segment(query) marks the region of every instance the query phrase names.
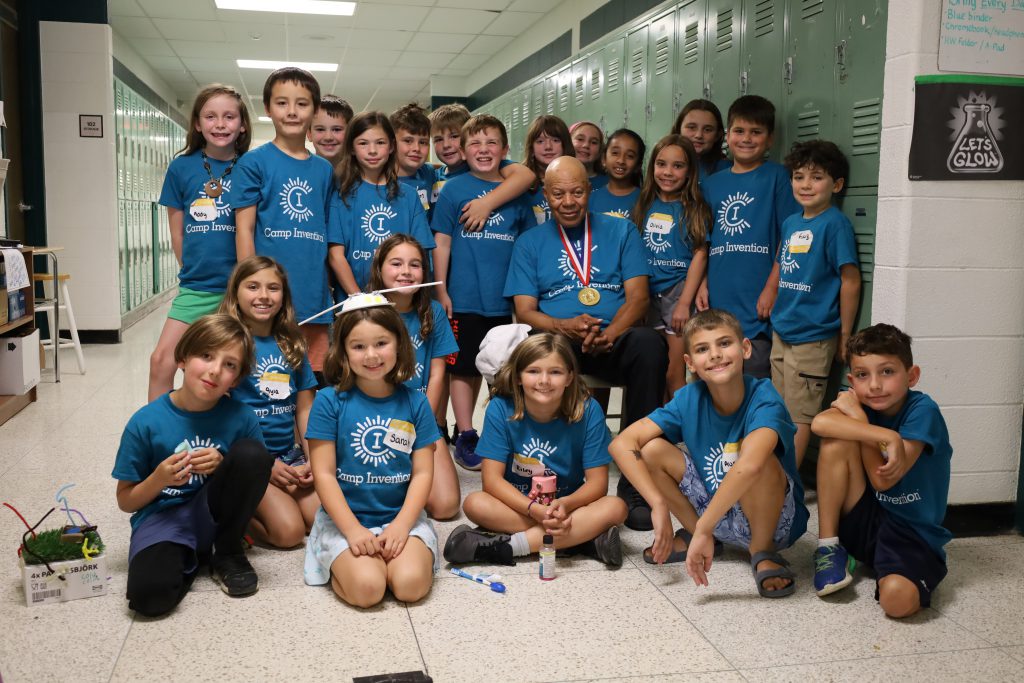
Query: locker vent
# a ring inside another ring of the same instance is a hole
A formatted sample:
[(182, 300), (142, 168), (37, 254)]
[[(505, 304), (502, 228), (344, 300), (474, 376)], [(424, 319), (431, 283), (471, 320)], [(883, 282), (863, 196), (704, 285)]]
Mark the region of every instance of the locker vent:
[(669, 41), (668, 36), (663, 36), (657, 40), (655, 47), (655, 75), (659, 76), (668, 72), (670, 67), (670, 58)]
[(812, 110), (799, 113), (797, 117), (797, 139), (802, 140), (810, 140), (818, 137), (820, 129), (820, 110)]
[(606, 90), (610, 93), (619, 90), (621, 65), (619, 57), (617, 57), (609, 61), (607, 68), (607, 85)]
[(514, 130), (519, 128), (519, 124), (520, 110), (518, 106), (513, 107), (512, 111), (511, 128)]
[(685, 27), (684, 38), (683, 62), (685, 66), (696, 62), (699, 57), (699, 37), (698, 30), (699, 26), (697, 22), (693, 22)]
[(575, 95), (574, 99), (576, 107), (582, 106), (585, 100), (584, 77), (582, 74), (575, 78)]
[(774, 0), (761, 0), (755, 4), (754, 13), (754, 33), (757, 38), (771, 33), (774, 28)]
[(569, 95), (570, 85), (568, 80), (562, 80), (559, 84), (559, 110), (564, 113), (568, 111), (570, 104), (570, 93)]
[(595, 100), (599, 99), (601, 95), (601, 83), (600, 76), (601, 78), (600, 67), (595, 67), (591, 73), (591, 98)]
[(556, 89), (553, 87), (545, 91), (545, 104), (546, 102), (545, 110), (548, 115), (554, 115), (555, 111)]
[(538, 89), (532, 100), (531, 108), (533, 113), (533, 117), (541, 116), (544, 112), (544, 104), (543, 91)]
[(521, 112), (522, 112), (521, 123), (522, 127), (524, 128), (528, 127), (531, 121), (530, 113), (529, 98), (528, 94), (524, 96), (523, 101)]
[(851, 133), (852, 145), (852, 156), (875, 154), (879, 153), (881, 100), (877, 98), (870, 99), (854, 102), (852, 116), (852, 129)]
[(824, 11), (824, 0), (801, 0), (800, 15), (801, 20), (805, 21), (814, 17)]
[(716, 52), (722, 52), (731, 48), (733, 43), (733, 27), (732, 22), (733, 16), (733, 12), (732, 8), (726, 8), (719, 12), (717, 17)]
[(644, 79), (645, 55), (645, 48), (640, 47), (634, 50), (631, 55), (630, 72), (630, 81), (632, 85), (640, 84)]

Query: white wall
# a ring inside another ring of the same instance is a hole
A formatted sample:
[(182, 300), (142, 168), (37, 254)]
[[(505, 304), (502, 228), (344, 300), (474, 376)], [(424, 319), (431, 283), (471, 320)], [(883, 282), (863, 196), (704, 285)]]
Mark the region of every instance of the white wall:
[(939, 3), (929, 0), (903, 0), (889, 3), (880, 170), (873, 321), (894, 323), (914, 337), (915, 360), (923, 370), (918, 388), (932, 395), (942, 407), (955, 449), (949, 503), (1003, 502), (1015, 500), (1019, 464), (1024, 372), (1024, 181), (908, 181), (908, 161), (914, 113), (914, 76), (938, 73)]
[[(121, 329), (118, 260), (115, 146), (111, 28), (103, 24), (40, 22), (40, 36), (47, 226), (47, 244), (66, 248), (59, 256), (61, 272), (71, 274), (70, 288), (79, 329)], [(103, 138), (79, 138), (79, 114), (99, 114), (103, 116)]]

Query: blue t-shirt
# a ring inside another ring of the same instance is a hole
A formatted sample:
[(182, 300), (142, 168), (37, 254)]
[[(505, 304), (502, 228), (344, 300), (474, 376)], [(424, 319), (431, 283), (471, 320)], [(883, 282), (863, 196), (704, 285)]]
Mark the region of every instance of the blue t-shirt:
[(640, 188), (634, 188), (628, 195), (620, 196), (612, 194), (606, 186), (591, 193), (589, 201), (589, 210), (595, 213), (603, 213), (631, 220), (633, 210), (640, 193)]
[(298, 392), (317, 388), (318, 384), (308, 360), (304, 357), (298, 370), (294, 369), (286, 359), (274, 337), (254, 336), (255, 346), (255, 361), (250, 375), (242, 379), (231, 392), (231, 397), (249, 406), (258, 420), (268, 450), (276, 456), (286, 455), (295, 443), (296, 396)]
[(650, 292), (656, 294), (667, 290), (684, 280), (693, 257), (693, 251), (682, 204), (678, 201), (667, 203), (656, 197), (643, 220), (643, 241), (651, 274), (649, 285)]
[(590, 183), (592, 192), (606, 187), (609, 181), (609, 177), (605, 174), (601, 173), (590, 177), (588, 179)]
[[(245, 154), (240, 160), (235, 171), (235, 208), (256, 206), (255, 253), (272, 257), (282, 265), (288, 274), (296, 317), (303, 320), (329, 307), (331, 303), (328, 275), (326, 235), (330, 197), (333, 193), (333, 171), (330, 162), (313, 154), (303, 161), (287, 155), (271, 142)], [(312, 322), (325, 324), (331, 322), (331, 313), (326, 313)]]
[[(173, 404), (168, 393), (139, 409), (129, 420), (123, 432), (112, 473), (114, 479), (129, 482), (142, 482), (154, 472), (161, 462), (182, 449), (177, 447), (187, 441), (189, 451), (213, 446), (224, 455), (237, 440), (248, 437), (263, 442), (258, 422), (249, 407), (227, 397), (222, 397), (214, 407), (206, 411), (184, 411)], [(163, 488), (153, 500), (132, 514), (130, 521), (133, 530), (139, 527), (140, 523), (152, 514), (189, 501), (205, 485), (208, 475), (192, 474), (188, 482), (180, 486)]]
[(398, 180), (404, 187), (414, 192), (419, 199), (423, 209), (429, 221), (433, 205), (436, 199), (432, 201), (432, 195), (433, 187), (436, 181), (436, 172), (432, 164), (428, 163), (424, 163), (417, 171), (416, 173), (410, 176), (399, 176)]
[(757, 318), (756, 304), (773, 267), (780, 243), (781, 225), (786, 218), (802, 210), (793, 195), (789, 172), (778, 163), (766, 161), (759, 167), (746, 173), (720, 172), (708, 177), (703, 184), (703, 191), (715, 222), (709, 238), (708, 287), (711, 307), (726, 309), (737, 317), (746, 336), (752, 339), (758, 335), (771, 333), (768, 322)]
[(489, 403), (486, 409), (483, 430), (475, 452), (482, 457), (505, 463), (505, 479), (525, 495), (529, 494), (533, 476), (544, 474), (545, 470), (550, 470), (557, 475), (557, 499), (572, 495), (584, 482), (586, 469), (607, 465), (611, 460), (608, 451), (610, 436), (602, 410), (594, 399), (587, 398), (583, 418), (576, 423), (568, 423), (560, 417), (545, 423), (535, 421), (526, 413), (521, 420), (513, 420), (514, 408), (512, 399), (497, 395)]
[(778, 295), (771, 313), (772, 328), (788, 344), (801, 344), (835, 337), (841, 328), (839, 305), (842, 265), (858, 265), (857, 248), (852, 225), (845, 215), (832, 205), (827, 210), (811, 219), (804, 219), (802, 212), (786, 218), (782, 228), (782, 246), (779, 252), (780, 278)]
[(330, 218), (327, 230), (328, 243), (344, 245), (346, 258), (361, 291), (368, 287), (372, 259), (378, 246), (392, 234), (401, 233), (412, 235), (427, 251), (434, 249), (435, 244), (423, 207), (417, 194), (400, 183), (398, 195), (388, 200), (386, 185), (374, 185), (359, 180), (344, 202), (336, 192), (332, 197)]
[(412, 455), (415, 450), (431, 445), (440, 437), (434, 417), (425, 396), (401, 384), (390, 396), (383, 398), (370, 397), (355, 387), (344, 393), (329, 387), (317, 393), (308, 421), (306, 438), (335, 442), (336, 475), (347, 504), (362, 526), (367, 528), (378, 527), (393, 521), (404, 503), (412, 471)]
[(436, 205), (432, 225), (433, 231), (447, 235), (451, 238), (449, 273), (437, 275), (445, 278), (454, 311), (491, 317), (511, 315), (512, 303), (503, 296), (504, 276), (508, 271), (514, 243), (520, 234), (536, 224), (522, 197), (507, 203), (491, 213), (481, 230), (468, 233), (459, 222), (463, 207), (472, 200), (484, 196), (501, 183), (483, 180), (468, 172), (447, 182), (441, 192)]
[[(515, 244), (504, 291), (505, 296), (525, 295), (537, 298), (540, 312), (555, 318), (572, 318), (585, 312), (602, 320), (602, 328), (608, 325), (625, 301), (624, 281), (637, 277), (650, 275), (642, 242), (634, 225), (624, 219), (589, 212), (592, 234), (590, 286), (599, 291), (600, 299), (596, 305), (586, 306), (579, 301), (578, 294), (582, 286), (563, 244), (557, 224), (551, 221), (523, 233)], [(570, 234), (570, 240), (582, 240), (583, 228), (582, 224)]]
[(717, 160), (710, 166), (702, 161), (698, 166), (698, 181), (702, 188), (705, 180), (709, 176), (732, 167), (733, 162), (726, 158), (722, 158)]
[(403, 384), (424, 394), (429, 382), (430, 364), (432, 359), (446, 356), (457, 352), (459, 348), (452, 331), (450, 323), (442, 306), (436, 301), (431, 301), (431, 309), (433, 325), (430, 335), (426, 340), (420, 336), (421, 324), (418, 314), (415, 310), (400, 314), (410, 337), (413, 346), (416, 362), (415, 375)]
[[(467, 162), (463, 161), (455, 166), (443, 166), (435, 171), (435, 178), (431, 200), (431, 204), (436, 204), (441, 190), (446, 182), (469, 172), (470, 168)], [(499, 163), (499, 169), (502, 169), (516, 162), (506, 159), (502, 159)]]
[(159, 200), (160, 205), (183, 211), (182, 265), (178, 275), (180, 286), (191, 290), (209, 292), (223, 292), (236, 262), (234, 210), (231, 203), (232, 175), (222, 179), (222, 194), (214, 200), (216, 213), (212, 220), (201, 212), (207, 207), (191, 207), (199, 199), (208, 200), (204, 185), (212, 178), (221, 178), (233, 162), (208, 159), (212, 173), (206, 173), (200, 151), (188, 155), (175, 157), (168, 166)]
[(757, 429), (768, 428), (776, 432), (778, 438), (775, 454), (783, 468), (792, 480), (796, 508), (789, 538), (791, 545), (806, 531), (808, 511), (804, 504), (804, 491), (795, 460), (794, 437), (796, 430), (783, 401), (769, 380), (744, 376), (744, 399), (737, 411), (730, 415), (722, 415), (714, 408), (711, 395), (705, 383), (699, 380), (680, 388), (667, 405), (652, 412), (649, 416), (672, 443), (685, 443), (707, 491), (713, 497), (724, 478), (739, 457), (743, 439)]
[(544, 188), (542, 182), (535, 191), (527, 191), (523, 196), (525, 198), (538, 226), (539, 225), (551, 220), (551, 211), (544, 193)]
[(883, 492), (875, 491), (876, 498), (887, 511), (906, 523), (931, 546), (944, 561), (946, 556), (943, 547), (953, 536), (942, 525), (947, 506), (952, 454), (947, 427), (938, 406), (926, 393), (910, 390), (902, 409), (893, 417), (887, 417), (865, 406), (864, 410), (871, 424), (896, 431), (905, 440), (921, 441), (925, 446), (914, 465), (893, 487)]

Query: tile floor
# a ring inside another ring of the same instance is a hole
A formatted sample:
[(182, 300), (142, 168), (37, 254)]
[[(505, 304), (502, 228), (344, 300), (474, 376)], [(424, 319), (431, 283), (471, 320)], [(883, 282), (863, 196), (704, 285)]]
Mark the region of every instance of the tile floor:
[[(777, 602), (759, 599), (742, 555), (731, 550), (712, 568), (710, 589), (697, 590), (678, 566), (656, 568), (643, 563), (641, 554), (650, 534), (624, 531), (626, 565), (614, 572), (591, 560), (559, 561), (560, 578), (547, 584), (536, 579), (536, 560), (500, 569), (509, 590), (502, 596), (441, 571), (428, 598), (408, 607), (389, 598), (378, 608), (360, 612), (337, 601), (328, 588), (309, 588), (302, 583), (302, 552), (255, 549), (250, 555), (261, 577), (261, 591), (248, 599), (228, 599), (207, 577), (200, 578), (176, 612), (163, 620), (134, 617), (123, 600), (129, 530), (127, 516), (117, 510), (110, 471), (122, 427), (145, 398), (149, 355), (167, 310), (163, 307), (127, 332), (123, 345), (87, 347), (88, 375), (75, 375), (70, 357), (61, 384), (44, 375), (39, 401), (0, 428), (0, 501), (9, 501), (34, 520), (49, 508), (59, 485), (75, 482), (69, 499), (100, 527), (107, 545), (112, 581), (109, 595), (57, 605), (25, 607), (14, 549), (24, 529), (11, 512), (0, 509), (0, 536), (8, 549), (0, 563), (0, 681), (269, 680), (349, 680), (356, 676), (425, 669), (437, 683), (519, 681), (625, 681), (954, 680), (968, 675), (992, 681), (1024, 680), (1024, 583), (1019, 568), (1024, 562), (1024, 539), (1017, 535), (955, 540), (949, 546), (950, 572), (932, 608), (902, 623), (884, 618), (872, 598), (873, 582), (865, 578), (827, 601), (811, 593), (812, 532), (785, 553), (799, 570), (797, 595)], [(464, 492), (479, 487), (477, 476), (461, 473)], [(441, 541), (460, 520), (438, 524)]]

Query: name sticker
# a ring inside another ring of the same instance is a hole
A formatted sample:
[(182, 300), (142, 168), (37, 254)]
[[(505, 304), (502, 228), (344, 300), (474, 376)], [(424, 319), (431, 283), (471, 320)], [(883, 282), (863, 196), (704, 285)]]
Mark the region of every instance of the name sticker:
[(722, 465), (723, 475), (728, 473), (736, 462), (738, 458), (742, 441), (738, 442), (726, 443), (723, 448), (722, 459)]
[(520, 476), (529, 478), (535, 476), (543, 475), (545, 471), (545, 465), (537, 458), (517, 453), (514, 453), (511, 468), (513, 473)]
[(445, 182), (442, 180), (438, 180), (433, 184), (432, 189), (431, 201), (436, 204), (440, 192)]
[(411, 454), (413, 449), (413, 445), (415, 441), (416, 431), (413, 424), (405, 421), (395, 419), (391, 419), (385, 437), (385, 445), (397, 451), (407, 454)]
[(795, 254), (798, 253), (808, 253), (812, 244), (814, 235), (810, 230), (803, 230), (793, 233), (790, 242), (790, 252)]
[(430, 207), (430, 205), (427, 192), (425, 188), (418, 188), (417, 192), (424, 210), (428, 210)]
[(647, 231), (653, 233), (666, 236), (671, 232), (674, 222), (671, 215), (660, 213), (652, 213), (648, 219), (646, 226)]
[(212, 221), (216, 219), (217, 215), (217, 208), (214, 200), (209, 198), (198, 198), (191, 203), (189, 211), (192, 218), (197, 221)]
[(257, 382), (257, 389), (265, 396), (273, 400), (280, 400), (288, 398), (291, 394), (290, 377), (288, 374), (272, 372), (264, 372)]

